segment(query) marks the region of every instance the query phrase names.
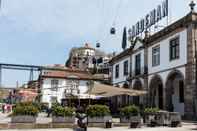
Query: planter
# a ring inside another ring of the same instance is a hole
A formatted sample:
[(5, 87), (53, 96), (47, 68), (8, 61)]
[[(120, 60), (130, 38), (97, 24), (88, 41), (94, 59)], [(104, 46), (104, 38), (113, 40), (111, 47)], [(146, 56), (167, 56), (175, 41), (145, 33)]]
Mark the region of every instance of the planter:
[(130, 118), (128, 117), (120, 117), (120, 123), (130, 123)]
[(105, 116), (103, 117), (88, 117), (88, 123), (103, 123), (107, 122), (112, 121), (112, 116)]
[(155, 116), (156, 122), (156, 124), (160, 126), (165, 126), (170, 124), (170, 121), (169, 112), (165, 111), (158, 111), (160, 112), (156, 113), (156, 118)]
[(120, 123), (125, 123), (136, 122), (140, 122), (141, 124), (141, 117), (139, 116), (132, 116), (130, 117), (120, 117)]
[(146, 113), (144, 119), (145, 122), (148, 127), (155, 127), (157, 124), (156, 119), (157, 113)]
[(34, 116), (12, 116), (11, 119), (11, 123), (35, 123), (36, 121), (36, 117)]
[(120, 120), (121, 123), (130, 123), (130, 128), (137, 128), (141, 127), (141, 117), (139, 116), (130, 116), (132, 117), (127, 118), (129, 117), (121, 117)]
[(130, 128), (140, 128), (141, 127), (141, 123), (139, 122), (130, 122)]
[(74, 116), (72, 117), (59, 117), (53, 116), (52, 119), (52, 123), (74, 123), (75, 121), (75, 117)]
[(177, 127), (181, 126), (181, 115), (179, 113), (175, 112), (170, 112), (169, 115), (170, 119), (169, 117), (170, 121), (170, 126), (173, 127)]

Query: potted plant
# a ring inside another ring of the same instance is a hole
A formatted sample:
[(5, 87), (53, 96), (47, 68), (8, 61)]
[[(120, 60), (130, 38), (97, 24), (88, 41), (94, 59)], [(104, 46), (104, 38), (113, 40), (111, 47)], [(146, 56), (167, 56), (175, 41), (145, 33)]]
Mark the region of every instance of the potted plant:
[(159, 111), (159, 109), (157, 108), (145, 108), (144, 111), (144, 120), (147, 125), (151, 127), (153, 127), (157, 125), (157, 121), (156, 120), (157, 114)]
[(16, 104), (16, 105), (13, 110), (13, 112), (11, 116), (11, 122), (14, 123), (34, 123), (36, 122), (36, 118), (39, 112), (39, 111), (33, 104), (29, 102), (24, 102), (26, 103), (20, 103)]
[(141, 123), (141, 118), (139, 114), (139, 109), (138, 107), (134, 105), (129, 105), (131, 106), (128, 106), (121, 108), (120, 113), (121, 114), (120, 121), (122, 123), (130, 123), (130, 127), (133, 128), (135, 128), (140, 127)]
[(69, 107), (55, 106), (57, 107), (53, 107), (52, 110), (52, 123), (74, 123), (75, 119), (74, 115), (75, 109), (73, 108)]
[(110, 115), (110, 111), (108, 106), (102, 105), (90, 105), (89, 107), (88, 105), (87, 111), (88, 119), (88, 123), (103, 123), (108, 122), (112, 120), (112, 116)]

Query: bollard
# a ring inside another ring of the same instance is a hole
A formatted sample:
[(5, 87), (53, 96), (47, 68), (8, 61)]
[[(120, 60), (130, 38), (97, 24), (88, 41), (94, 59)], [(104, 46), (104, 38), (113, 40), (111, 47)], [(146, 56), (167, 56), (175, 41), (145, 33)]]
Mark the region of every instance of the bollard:
[(105, 122), (105, 128), (112, 128), (112, 121), (108, 120), (110, 121)]

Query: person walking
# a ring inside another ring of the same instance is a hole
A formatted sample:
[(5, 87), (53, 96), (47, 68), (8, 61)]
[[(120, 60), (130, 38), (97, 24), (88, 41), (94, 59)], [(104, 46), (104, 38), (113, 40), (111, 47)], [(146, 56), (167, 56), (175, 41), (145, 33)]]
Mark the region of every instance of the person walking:
[(87, 115), (85, 113), (85, 109), (83, 107), (79, 107), (77, 110), (76, 116), (77, 120), (77, 124), (79, 128), (77, 128), (77, 131), (79, 130), (82, 131), (87, 131)]

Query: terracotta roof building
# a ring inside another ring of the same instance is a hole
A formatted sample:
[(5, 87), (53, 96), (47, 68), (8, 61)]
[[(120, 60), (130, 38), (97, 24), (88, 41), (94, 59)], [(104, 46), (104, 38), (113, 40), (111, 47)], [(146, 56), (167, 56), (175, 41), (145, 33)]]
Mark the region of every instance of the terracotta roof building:
[(66, 101), (65, 100), (72, 96), (75, 96), (80, 98), (84, 98), (88, 95), (86, 93), (89, 88), (90, 88), (90, 84), (92, 80), (98, 80), (98, 79), (93, 77), (89, 72), (85, 71), (80, 71), (79, 69), (67, 68), (63, 67), (59, 67), (55, 69), (57, 70), (43, 70), (39, 77), (40, 87), (40, 95), (41, 93), (40, 100), (41, 102), (48, 103), (50, 107), (52, 103), (57, 101), (57, 102), (61, 103), (64, 102), (64, 105)]

